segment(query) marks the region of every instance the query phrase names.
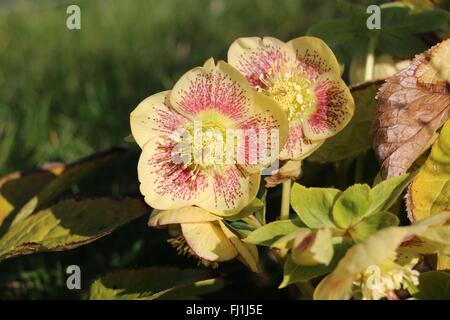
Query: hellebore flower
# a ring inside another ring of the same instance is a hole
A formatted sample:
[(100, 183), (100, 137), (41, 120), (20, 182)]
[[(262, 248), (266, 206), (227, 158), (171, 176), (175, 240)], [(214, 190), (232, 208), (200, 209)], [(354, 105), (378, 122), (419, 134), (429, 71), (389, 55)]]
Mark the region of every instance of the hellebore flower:
[(287, 135), (287, 119), (276, 102), (259, 93), (252, 90), (244, 77), (235, 69), (225, 62), (219, 61), (216, 66), (213, 59), (209, 59), (203, 66), (192, 69), (182, 76), (171, 91), (162, 92), (151, 96), (141, 102), (131, 114), (131, 128), (133, 136), (142, 150), (138, 166), (138, 174), (141, 192), (145, 197), (146, 202), (155, 209), (165, 210), (176, 209), (195, 205), (217, 215), (231, 215), (237, 213), (255, 198), (259, 187), (261, 170), (269, 165), (277, 158), (280, 146), (285, 143)]
[(393, 294), (395, 290), (399, 290), (405, 288), (416, 287), (419, 283), (419, 277), (420, 273), (412, 268), (417, 264), (419, 259), (415, 258), (403, 265), (396, 262), (395, 255), (393, 256), (395, 257), (386, 259), (380, 266), (373, 265), (369, 266), (364, 272), (360, 274), (356, 281), (354, 281), (354, 285), (360, 289), (361, 295), (363, 300), (379, 300), (383, 298), (387, 298), (396, 299), (396, 296)]
[(353, 115), (354, 109), (354, 101), (348, 88), (340, 76), (340, 67), (331, 49), (320, 39), (313, 37), (300, 37), (285, 43), (275, 38), (269, 37), (250, 37), (237, 39), (230, 47), (228, 53), (228, 62), (242, 73), (254, 89), (272, 98), (282, 106), (289, 122), (289, 132), (287, 140), (280, 154), (280, 160), (300, 160), (306, 157), (316, 150), (326, 139), (334, 135), (346, 126)]
[(360, 291), (363, 299), (379, 299), (383, 298), (396, 299), (395, 291), (402, 288), (410, 291), (418, 285), (418, 272), (412, 269), (416, 264), (421, 255), (438, 253), (446, 256), (450, 255), (450, 212), (444, 212), (430, 216), (410, 226), (384, 228), (373, 234), (363, 241), (356, 244), (347, 251), (345, 255), (339, 262), (334, 271), (324, 278), (315, 289), (314, 299), (321, 300), (330, 300), (351, 299), (354, 291)]
[(168, 241), (177, 249), (179, 254), (195, 256), (203, 265), (217, 267), (218, 262), (228, 261), (237, 258), (251, 270), (258, 273), (258, 268), (259, 258), (257, 248), (255, 245), (245, 243), (227, 227), (222, 218), (212, 214), (206, 210), (198, 207), (191, 206), (180, 209), (160, 211), (155, 209), (149, 220), (149, 226), (154, 227), (168, 226), (173, 228), (169, 229), (174, 237)]

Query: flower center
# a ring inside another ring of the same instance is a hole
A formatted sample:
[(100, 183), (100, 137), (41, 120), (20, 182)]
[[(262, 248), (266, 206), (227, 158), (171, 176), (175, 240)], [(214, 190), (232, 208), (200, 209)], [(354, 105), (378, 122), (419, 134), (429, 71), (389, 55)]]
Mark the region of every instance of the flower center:
[(226, 158), (226, 130), (218, 121), (199, 120), (191, 123), (179, 132), (179, 140), (174, 152), (179, 162), (180, 160), (187, 169), (188, 166), (193, 174), (206, 170), (209, 171), (219, 172)]
[(382, 298), (389, 297), (396, 290), (403, 288), (408, 289), (418, 285), (419, 272), (412, 269), (417, 262), (416, 258), (406, 265), (402, 266), (393, 261), (393, 259), (387, 259), (382, 265), (378, 266), (373, 265), (368, 267), (360, 276), (360, 277), (355, 283), (355, 285), (360, 287), (363, 299), (370, 300), (378, 300)]
[(265, 89), (259, 90), (270, 96), (282, 106), (285, 111), (289, 121), (292, 122), (304, 121), (310, 114), (314, 113), (316, 106), (316, 101), (311, 82), (303, 71), (296, 69), (290, 69), (279, 72), (270, 72), (268, 77), (260, 80), (265, 84)]

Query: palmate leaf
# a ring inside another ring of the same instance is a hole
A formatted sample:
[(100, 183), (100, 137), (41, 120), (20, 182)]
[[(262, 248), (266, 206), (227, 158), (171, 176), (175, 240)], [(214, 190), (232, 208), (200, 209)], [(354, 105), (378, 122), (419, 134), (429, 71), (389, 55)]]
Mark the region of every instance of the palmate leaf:
[(351, 235), (354, 240), (359, 241), (363, 240), (371, 234), (384, 227), (398, 225), (399, 221), (395, 216), (387, 212), (401, 194), (413, 177), (413, 174), (406, 174), (401, 176), (392, 178), (381, 182), (371, 189), (368, 185), (358, 184), (354, 185), (343, 191), (331, 188), (307, 188), (299, 184), (294, 184), (291, 193), (291, 204), (294, 210), (305, 225), (310, 228), (330, 228), (341, 229)]
[(416, 57), (408, 67), (387, 80), (380, 90), (377, 98), (379, 107), (377, 116), (372, 127), (373, 145), (375, 152), (381, 163), (381, 174), (383, 178), (387, 178), (403, 174), (423, 152), (427, 150), (436, 137), (436, 132), (450, 116), (450, 96), (448, 84), (450, 80), (450, 40), (446, 40)]
[(450, 210), (450, 121), (447, 121), (441, 131), (438, 139), (434, 144), (430, 155), (409, 187), (407, 198), (407, 204), (410, 220), (415, 221), (431, 215), (441, 211)]
[(211, 277), (208, 272), (198, 269), (183, 269), (164, 267), (149, 267), (135, 270), (125, 270), (110, 274), (95, 281), (91, 286), (89, 295), (89, 299), (94, 300), (113, 300), (136, 299), (154, 300), (157, 299), (188, 299), (195, 298), (199, 295), (208, 293), (220, 290), (223, 286), (223, 280)]
[(0, 236), (12, 225), (25, 218), (45, 206), (68, 187), (99, 167), (109, 161), (116, 158), (124, 152), (124, 150), (115, 148), (107, 151), (94, 154), (71, 164), (55, 163), (27, 172), (18, 172), (9, 175), (0, 180)]
[(372, 202), (371, 188), (365, 184), (355, 184), (341, 193), (334, 204), (332, 210), (332, 215), (333, 219), (338, 226), (344, 229), (349, 227), (359, 222), (364, 217)]
[(10, 227), (0, 238), (0, 260), (43, 251), (58, 251), (71, 249), (93, 241), (110, 233), (115, 229), (147, 212), (148, 208), (141, 200), (125, 198), (121, 199), (99, 198), (82, 200), (71, 199), (62, 201), (48, 208), (38, 212)]

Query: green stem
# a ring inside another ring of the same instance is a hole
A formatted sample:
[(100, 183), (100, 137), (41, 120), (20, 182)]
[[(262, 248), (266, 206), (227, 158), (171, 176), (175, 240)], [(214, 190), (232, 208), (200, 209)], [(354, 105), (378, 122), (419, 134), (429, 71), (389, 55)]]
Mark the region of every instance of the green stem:
[(314, 288), (312, 284), (310, 282), (306, 281), (301, 281), (303, 282), (298, 282), (295, 284), (301, 293), (303, 301), (304, 300), (312, 300), (313, 298)]
[(292, 181), (289, 179), (282, 184), (282, 190), (281, 205), (280, 216), (280, 220), (289, 219), (290, 203), (290, 197), (291, 187)]
[(375, 51), (376, 41), (377, 43), (376, 37), (371, 37), (370, 41), (369, 41), (367, 53), (366, 58), (365, 68), (364, 81), (370, 81), (372, 80), (374, 76), (375, 56)]

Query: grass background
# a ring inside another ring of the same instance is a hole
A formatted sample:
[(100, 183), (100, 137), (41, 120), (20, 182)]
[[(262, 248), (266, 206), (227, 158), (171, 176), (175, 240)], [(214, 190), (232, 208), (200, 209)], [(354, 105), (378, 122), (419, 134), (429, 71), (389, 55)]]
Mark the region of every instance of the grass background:
[[(171, 88), (179, 76), (191, 68), (200, 65), (208, 58), (225, 59), (228, 47), (234, 39), (241, 36), (270, 35), (286, 40), (302, 35), (309, 26), (322, 19), (337, 16), (336, 2), (332, 0), (120, 0), (41, 1), (0, 1), (0, 174), (41, 165), (50, 161), (71, 161), (95, 151), (113, 146), (126, 146), (129, 150), (128, 154), (73, 188), (71, 192), (85, 194), (138, 194), (135, 174), (138, 151), (133, 143), (127, 143), (124, 138), (130, 134), (129, 114), (140, 101), (151, 94)], [(167, 233), (146, 228), (146, 217), (142, 217), (110, 236), (84, 247), (62, 253), (44, 253), (0, 262), (0, 298), (81, 298), (93, 279), (111, 270), (127, 267), (156, 265), (195, 266), (195, 262), (178, 256), (164, 241)], [(264, 270), (275, 277), (263, 274), (258, 279), (251, 275), (238, 263), (227, 264), (215, 272), (227, 274), (228, 289), (220, 293), (219, 297), (242, 298), (291, 298), (291, 289), (276, 290), (282, 273), (277, 266), (265, 262)], [(79, 264), (82, 269), (82, 292), (66, 290), (64, 269), (71, 264)], [(78, 4), (81, 8), (81, 30), (70, 31), (66, 27), (66, 9), (69, 4)]]

